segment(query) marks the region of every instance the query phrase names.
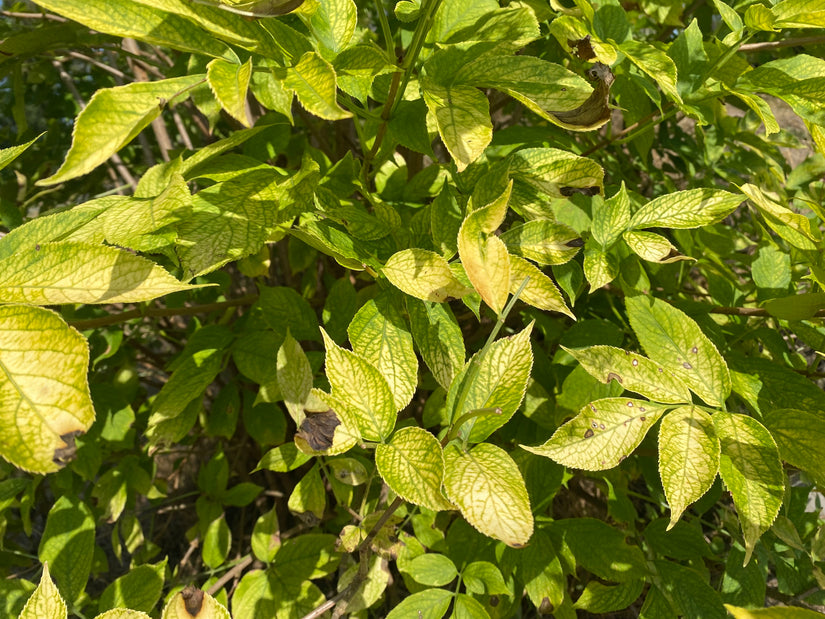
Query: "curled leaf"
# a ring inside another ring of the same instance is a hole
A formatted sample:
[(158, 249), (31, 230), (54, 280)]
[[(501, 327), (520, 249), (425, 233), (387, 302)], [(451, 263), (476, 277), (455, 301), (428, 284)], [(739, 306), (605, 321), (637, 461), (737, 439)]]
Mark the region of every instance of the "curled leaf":
[(610, 118), (611, 113), (608, 105), (610, 89), (614, 81), (614, 76), (609, 66), (598, 62), (587, 72), (590, 80), (596, 82), (595, 88), (588, 99), (578, 107), (572, 110), (561, 112), (554, 112), (550, 114), (551, 119), (564, 128), (576, 131), (588, 131), (597, 129), (605, 124)]

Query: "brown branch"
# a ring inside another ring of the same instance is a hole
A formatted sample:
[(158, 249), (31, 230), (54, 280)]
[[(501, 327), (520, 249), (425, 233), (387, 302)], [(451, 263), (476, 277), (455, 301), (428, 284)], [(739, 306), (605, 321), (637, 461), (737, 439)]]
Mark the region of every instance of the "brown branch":
[(745, 52), (753, 52), (781, 48), (825, 43), (825, 35), (814, 36), (786, 39), (778, 41), (773, 41), (757, 43), (744, 44), (740, 46), (738, 51)]
[[(715, 306), (709, 310), (709, 313), (717, 314), (743, 316), (744, 317), (764, 317), (772, 315), (765, 309), (761, 308), (735, 307)], [(812, 317), (820, 318), (825, 316), (825, 310), (818, 310)]]
[(246, 296), (215, 303), (190, 306), (179, 308), (156, 308), (137, 309), (98, 318), (69, 321), (69, 325), (81, 331), (120, 323), (139, 318), (154, 317), (184, 316), (204, 314), (233, 307), (249, 305), (258, 299), (258, 295), (252, 294)]
[(62, 23), (66, 23), (68, 20), (60, 16), (48, 13), (20, 12), (5, 11), (0, 11), (0, 14), (6, 17), (22, 19), (43, 19), (50, 20)]
[(206, 592), (210, 595), (214, 595), (220, 591), (223, 586), (234, 578), (240, 575), (247, 567), (253, 563), (254, 559), (252, 555), (248, 554), (243, 557), (243, 559), (229, 570), (210, 587)]

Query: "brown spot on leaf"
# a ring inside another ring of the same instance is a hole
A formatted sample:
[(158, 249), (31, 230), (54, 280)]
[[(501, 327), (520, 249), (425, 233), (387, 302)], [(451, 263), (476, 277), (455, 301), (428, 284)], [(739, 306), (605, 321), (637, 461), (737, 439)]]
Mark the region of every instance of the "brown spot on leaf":
[(641, 416), (640, 419), (641, 422), (645, 422), (646, 420), (646, 416)]
[(597, 410), (593, 403), (588, 404), (593, 412), (597, 412)]
[(698, 354), (698, 347), (694, 346), (691, 350), (692, 353), (694, 354)]
[(619, 463), (623, 462), (626, 458), (628, 456), (624, 455), (621, 455), (618, 461), (618, 463)]
[(181, 593), (186, 611), (190, 616), (195, 617), (199, 614), (202, 608), (204, 593), (202, 590), (190, 585), (189, 584)]
[(35, 245), (35, 250), (38, 251), (40, 250), (40, 245), (39, 243)]
[(493, 607), (499, 606), (498, 605), (500, 601), (498, 596), (496, 595), (492, 595), (494, 596), (490, 596), (489, 601), (490, 606)]
[(332, 446), (335, 429), (341, 423), (335, 412), (331, 409), (320, 413), (308, 413), (302, 423), (296, 435), (304, 439), (311, 448), (316, 451), (324, 451)]
[(610, 119), (611, 111), (608, 104), (610, 88), (615, 79), (610, 67), (602, 63), (597, 62), (588, 72), (588, 77), (593, 81), (597, 82), (595, 87), (589, 98), (581, 105), (573, 110), (556, 112), (551, 112), (559, 121), (565, 124), (585, 128), (598, 128)]
[(622, 378), (617, 374), (613, 372), (609, 372), (607, 376), (606, 382), (608, 382), (608, 384), (611, 380), (615, 380), (620, 384), (622, 384)]
[(645, 412), (646, 409), (643, 407), (639, 407), (640, 412)]
[(684, 368), (689, 370), (693, 368), (693, 366), (688, 362), (686, 361), (682, 364)]
[(572, 248), (576, 247), (580, 247), (584, 246), (584, 240), (580, 238), (576, 238), (570, 240), (565, 243), (564, 244), (568, 247)]
[(582, 38), (574, 40), (568, 40), (568, 44), (578, 58), (582, 60), (589, 60), (596, 57), (595, 53), (592, 46), (590, 34)]
[(77, 447), (75, 443), (75, 438), (84, 432), (77, 430), (59, 436), (66, 446), (54, 450), (53, 463), (60, 465), (65, 465), (72, 461), (76, 455)]
[(591, 429), (587, 429), (587, 430), (584, 434), (584, 438), (591, 438), (593, 435), (594, 437), (594, 431)]
[(592, 196), (599, 195), (601, 191), (599, 186), (579, 187), (572, 187), (569, 186), (565, 187), (561, 187), (559, 190), (562, 196), (569, 197), (575, 194), (581, 194), (587, 196)]
[(633, 365), (631, 366), (637, 367), (639, 362), (638, 363), (638, 359), (634, 358), (631, 363)]
[(540, 615), (548, 615), (554, 612), (554, 606), (548, 597), (544, 597), (540, 605), (538, 610)]
[(602, 423), (603, 424), (599, 424), (599, 428), (602, 430), (606, 429), (605, 428), (605, 425)]
[(632, 407), (634, 406), (632, 401), (628, 401), (627, 403), (627, 407)]

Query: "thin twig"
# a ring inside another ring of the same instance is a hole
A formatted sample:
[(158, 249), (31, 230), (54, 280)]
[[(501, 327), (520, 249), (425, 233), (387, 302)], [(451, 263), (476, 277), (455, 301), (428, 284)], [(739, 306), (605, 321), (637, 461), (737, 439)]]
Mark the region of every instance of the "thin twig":
[(214, 595), (221, 590), (224, 585), (239, 575), (254, 561), (254, 557), (250, 554), (243, 556), (243, 559), (229, 570), (210, 587), (206, 592), (210, 595)]
[[(709, 313), (715, 314), (732, 315), (747, 317), (763, 317), (772, 315), (764, 308), (736, 307), (715, 306), (709, 309)], [(825, 310), (819, 310), (812, 315), (812, 317), (817, 318), (825, 317)]]
[(814, 36), (786, 39), (778, 41), (773, 41), (756, 43), (752, 43), (741, 45), (738, 50), (746, 53), (787, 47), (791, 47), (815, 44), (825, 44), (825, 35)]
[(62, 23), (66, 23), (68, 20), (60, 16), (48, 13), (41, 13), (17, 12), (7, 11), (0, 11), (0, 15), (7, 17), (23, 19), (44, 19)]

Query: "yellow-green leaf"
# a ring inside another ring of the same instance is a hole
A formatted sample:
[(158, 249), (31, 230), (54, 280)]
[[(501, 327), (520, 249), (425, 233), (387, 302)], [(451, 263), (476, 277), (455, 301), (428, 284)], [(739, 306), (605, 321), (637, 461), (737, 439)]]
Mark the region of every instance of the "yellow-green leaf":
[(27, 306), (0, 305), (0, 430), (4, 437), (0, 447), (0, 455), (20, 469), (41, 473), (56, 471), (74, 456), (74, 437), (85, 432), (95, 419), (87, 379), (89, 349), (86, 340), (55, 313), (45, 309)]
[(618, 264), (616, 258), (612, 253), (608, 253), (599, 247), (589, 242), (585, 248), (583, 267), (585, 276), (590, 286), (591, 293), (613, 281), (619, 272)]
[(190, 585), (182, 591), (175, 594), (164, 608), (160, 619), (231, 619), (228, 610), (208, 593)]
[(621, 235), (629, 224), (631, 216), (630, 211), (630, 200), (623, 180), (622, 185), (615, 195), (601, 203), (593, 202), (593, 215), (592, 232), (593, 236), (604, 249), (608, 249)]
[(764, 417), (764, 423), (772, 435), (778, 446), (782, 460), (800, 469), (809, 472), (820, 484), (825, 480), (825, 453), (822, 448), (825, 443), (825, 426), (822, 421), (825, 417), (825, 412), (817, 412), (810, 410), (784, 409), (774, 409), (768, 411)]
[[(534, 323), (530, 323), (525, 329), (515, 335), (497, 340), (484, 355), (477, 353), (459, 374), (455, 377), (448, 393), (447, 404), (447, 411), (459, 406), (457, 400), (463, 391), (465, 394), (463, 404), (453, 412), (452, 423), (456, 422), (465, 414), (482, 409), (494, 409), (497, 414), (489, 414), (473, 418), (466, 423), (472, 426), (467, 438), (470, 442), (482, 441), (511, 418), (520, 405), (526, 391), (533, 360), (530, 337)], [(473, 365), (477, 365), (474, 382), (466, 387), (463, 383), (468, 379)]]
[(295, 486), (288, 500), (288, 506), (290, 511), (295, 514), (301, 514), (310, 513), (320, 520), (323, 517), (326, 506), (326, 492), (323, 481), (321, 477), (319, 464), (316, 463), (300, 480)]
[(411, 400), (418, 383), (418, 363), (413, 346), (413, 337), (394, 299), (388, 292), (366, 302), (356, 314), (348, 328), (349, 339), (355, 352), (379, 370), (386, 380), (392, 393), (397, 411), (403, 409)]
[(407, 305), (413, 337), (424, 361), (441, 386), (448, 389), (455, 375), (464, 365), (466, 355), (462, 333), (455, 317), (447, 304), (434, 303), (408, 298)]
[(44, 562), (40, 583), (26, 603), (18, 619), (66, 619), (67, 615), (66, 605), (49, 574), (48, 564)]
[(506, 211), (506, 205), (512, 190), (512, 180), (501, 198), (486, 206), (476, 210), (467, 215), (459, 230), (458, 241), (458, 249), (462, 264), (469, 279), (486, 304), (499, 315), (503, 309), (508, 297), (510, 286), (509, 254), (503, 241), (493, 233), (503, 219)]
[(616, 48), (627, 56), (629, 60), (656, 82), (665, 93), (678, 103), (682, 102), (677, 87), (677, 69), (675, 63), (665, 52), (660, 50), (649, 43), (641, 41), (628, 40), (616, 45)]
[(151, 617), (142, 611), (132, 610), (121, 608), (117, 608), (115, 609), (109, 610), (96, 616), (95, 619), (151, 619)]
[(355, 417), (355, 421), (362, 437), (366, 440), (384, 442), (389, 436), (396, 422), (396, 408), (392, 393), (385, 379), (376, 367), (355, 353), (337, 346), (331, 338), (322, 330), (326, 351), (326, 374), (332, 388), (332, 395), (346, 404)]
[(444, 144), (455, 162), (458, 171), (462, 171), (480, 156), (492, 139), (492, 123), (490, 118), (488, 98), (475, 87), (461, 85), (443, 86), (430, 80), (424, 80), (422, 85), (425, 102), (430, 112), (435, 118), (437, 127)]
[(406, 427), (395, 432), (387, 444), (378, 445), (375, 455), (376, 465), (381, 476), (394, 492), (408, 502), (436, 511), (455, 509), (441, 494), (441, 487), (444, 475), (444, 458), (440, 443), (430, 432), (418, 427)]
[(752, 30), (772, 32), (777, 30), (774, 26), (776, 19), (774, 15), (770, 9), (761, 3), (755, 3), (747, 8), (744, 15), (744, 22), (747, 27)]
[(706, 188), (698, 188), (664, 195), (651, 201), (638, 210), (631, 219), (629, 227), (634, 229), (654, 227), (661, 227), (682, 229), (702, 227), (720, 221), (736, 209), (743, 200), (741, 196), (721, 190)]
[[(335, 455), (343, 453), (349, 450), (360, 440), (359, 425), (357, 421), (358, 411), (351, 405), (341, 399), (317, 389), (312, 389), (308, 402), (308, 410), (320, 413), (333, 413), (340, 423), (334, 428), (331, 445), (327, 449), (319, 450), (313, 449), (302, 434), (302, 432), (296, 433), (294, 439), (296, 447), (305, 455)], [(296, 465), (297, 460), (288, 463), (274, 456), (271, 464), (280, 468), (285, 467), (286, 471), (301, 465)], [(309, 403), (318, 404), (309, 409)]]
[(659, 470), (666, 497), (671, 511), (669, 530), (676, 524), (687, 507), (705, 494), (715, 480), (719, 465), (720, 446), (711, 417), (703, 410), (694, 406), (682, 406), (668, 413), (663, 419), (660, 427), (658, 443), (659, 451)]
[(252, 61), (250, 57), (245, 63), (235, 62), (230, 62), (221, 58), (215, 58), (207, 66), (207, 81), (215, 97), (227, 113), (240, 122), (244, 126), (249, 128), (252, 124), (247, 112), (247, 94), (252, 73)]
[(522, 182), (550, 197), (560, 198), (570, 196), (569, 189), (586, 189), (600, 193), (603, 188), (604, 171), (601, 166), (592, 160), (561, 149), (547, 148), (529, 148), (517, 151), (510, 159), (510, 173), (517, 183)]
[(72, 144), (63, 163), (53, 176), (38, 181), (37, 185), (52, 185), (84, 175), (103, 163), (133, 139), (159, 115), (168, 102), (203, 80), (204, 75), (193, 75), (152, 82), (136, 82), (123, 86), (98, 90), (75, 120)]
[(118, 303), (147, 301), (169, 293), (201, 287), (181, 283), (161, 267), (150, 260), (110, 246), (70, 242), (38, 244), (30, 250), (16, 253), (0, 262), (0, 301), (10, 303), (27, 303), (35, 305), (51, 305), (73, 303)]
[(329, 57), (333, 58), (351, 44), (357, 23), (357, 9), (353, 0), (322, 0), (308, 21), (310, 29), (322, 50), (324, 50)]
[(488, 443), (480, 443), (466, 453), (454, 444), (448, 445), (444, 451), (445, 463), (444, 487), (448, 498), (459, 507), (462, 514), (469, 523), (483, 534), (502, 541), (510, 546), (521, 547), (528, 542), (533, 532), (534, 522), (524, 481), (516, 464), (503, 449)]
[(811, 227), (810, 220), (805, 216), (790, 210), (769, 197), (757, 186), (747, 183), (742, 185), (740, 189), (758, 209), (770, 227), (780, 236), (793, 245), (803, 250), (816, 251), (818, 239)]
[(516, 293), (526, 278), (529, 277), (528, 283), (521, 293), (519, 299), (528, 304), (546, 311), (553, 311), (563, 313), (576, 321), (575, 316), (567, 306), (559, 290), (551, 279), (531, 263), (517, 256), (510, 255), (509, 259), (510, 267), (510, 293)]
[(349, 118), (353, 115), (338, 105), (336, 97), (337, 92), (335, 71), (331, 65), (315, 52), (308, 52), (303, 55), (295, 66), (289, 68), (283, 81), (284, 86), (295, 91), (299, 101), (309, 112), (326, 120), (337, 120)]
[[(765, 310), (772, 316), (785, 320), (808, 320), (814, 318), (817, 313), (825, 308), (825, 293), (819, 292), (814, 293), (798, 294), (772, 299), (766, 302), (764, 306)], [(788, 256), (786, 253), (781, 255)]]
[(461, 283), (452, 272), (447, 262), (440, 254), (422, 249), (412, 248), (395, 253), (387, 261), (382, 271), (392, 284), (409, 295), (424, 301), (439, 302), (464, 296), (472, 291)]
[(771, 10), (776, 19), (775, 26), (778, 28), (821, 28), (825, 27), (825, 7), (817, 0), (783, 0), (773, 6)]
[(822, 619), (822, 614), (818, 612), (804, 608), (789, 606), (777, 606), (761, 609), (748, 609), (728, 604), (724, 606), (735, 619)]
[(290, 415), (299, 427), (305, 416), (303, 406), (306, 402), (312, 388), (313, 378), (309, 362), (299, 343), (287, 332), (286, 337), (277, 354), (277, 380), (280, 391), (284, 399), (284, 403)]
[(651, 358), (685, 382), (690, 389), (710, 405), (722, 407), (731, 390), (731, 382), (727, 364), (713, 344), (694, 321), (682, 312), (661, 300), (640, 295), (625, 298), (630, 323), (642, 346)]
[(4, 168), (26, 150), (44, 134), (42, 132), (40, 135), (25, 143), (12, 147), (0, 149), (0, 171)]
[(664, 264), (682, 260), (690, 260), (691, 258), (680, 254), (676, 248), (668, 239), (661, 235), (647, 231), (628, 230), (623, 233), (622, 237), (632, 251), (644, 260)]
[(142, 5), (131, 0), (38, 0), (37, 4), (47, 10), (56, 13), (99, 32), (141, 40), (154, 45), (164, 46), (183, 51), (220, 57), (227, 51), (226, 46), (187, 20), (150, 6)]
[(598, 345), (580, 349), (562, 348), (569, 353), (593, 376), (605, 384), (614, 379), (625, 389), (639, 394), (656, 402), (669, 403), (681, 403), (690, 402), (691, 398), (688, 388), (682, 381), (656, 363), (641, 355), (615, 347)]
[(723, 412), (717, 412), (712, 418), (721, 446), (719, 473), (731, 493), (738, 513), (746, 548), (745, 565), (749, 561), (755, 545), (760, 536), (771, 527), (783, 502), (785, 477), (777, 446), (769, 431), (755, 419), (746, 415)]
[(573, 258), (580, 249), (582, 244), (580, 237), (575, 231), (567, 226), (548, 220), (533, 220), (521, 225), (512, 227), (500, 237), (511, 254), (532, 260), (541, 265), (553, 265), (564, 264)]
[(520, 446), (525, 450), (547, 457), (568, 467), (593, 471), (614, 468), (633, 452), (651, 428), (666, 410), (667, 406), (643, 400), (624, 398), (605, 398), (590, 403), (584, 406), (576, 417), (559, 427), (550, 439), (538, 447)]

